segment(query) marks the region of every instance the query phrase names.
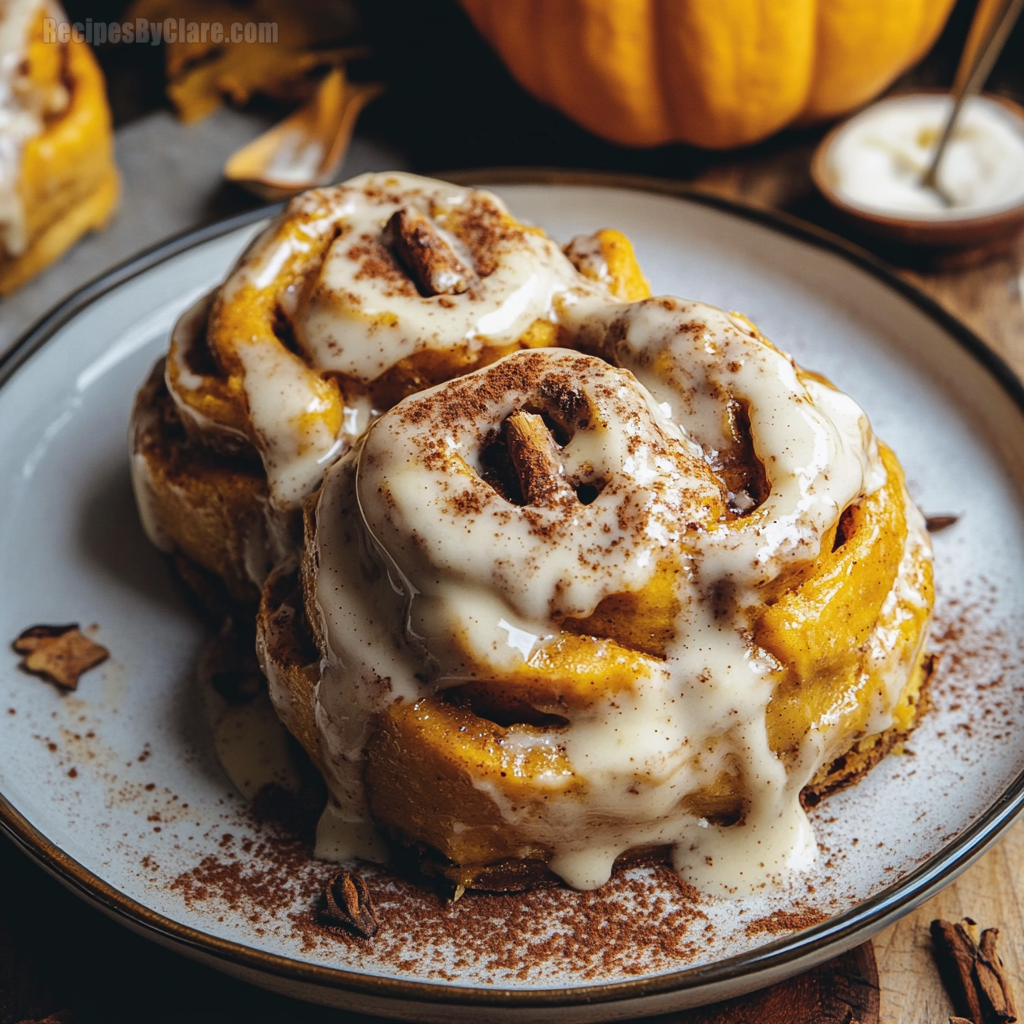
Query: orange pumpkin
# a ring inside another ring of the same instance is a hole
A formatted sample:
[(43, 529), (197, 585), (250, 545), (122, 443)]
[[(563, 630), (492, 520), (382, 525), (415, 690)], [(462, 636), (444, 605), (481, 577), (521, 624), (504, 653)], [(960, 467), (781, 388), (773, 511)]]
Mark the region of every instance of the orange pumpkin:
[(755, 142), (790, 124), (822, 121), (848, 112), (876, 95), (928, 50), (943, 26), (955, 0), (461, 0), (462, 5), (523, 86), (594, 133), (621, 144), (645, 147), (680, 141), (721, 150)]

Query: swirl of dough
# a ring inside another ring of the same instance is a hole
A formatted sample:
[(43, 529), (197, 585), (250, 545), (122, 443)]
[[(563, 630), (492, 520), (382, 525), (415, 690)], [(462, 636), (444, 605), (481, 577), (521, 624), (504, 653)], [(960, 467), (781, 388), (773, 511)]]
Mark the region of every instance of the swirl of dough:
[(319, 484), (325, 465), (344, 451), (376, 415), (408, 394), (486, 364), (518, 348), (553, 344), (563, 311), (583, 296), (609, 295), (606, 285), (582, 274), (547, 236), (516, 221), (493, 194), (405, 174), (369, 175), (300, 195), (249, 247), (212, 300), (202, 323), (193, 315), (172, 338), (166, 380), (188, 430), (208, 442), (235, 445), (244, 439), (258, 452), (267, 474), (271, 499), (279, 508), (294, 508)]
[[(884, 483), (885, 473), (867, 417), (856, 403), (820, 377), (806, 372), (764, 337), (748, 319), (705, 304), (669, 297), (657, 297), (619, 306), (604, 305), (581, 312), (575, 337), (578, 346), (634, 373), (651, 392), (667, 416), (702, 447), (708, 461), (730, 485), (729, 504), (743, 519), (735, 521), (728, 547), (746, 584), (758, 585), (776, 577), (786, 565), (812, 558), (820, 551), (822, 539), (853, 499), (873, 492)], [(711, 543), (723, 547), (721, 535)]]
[(433, 846), (472, 879), (483, 865), (532, 857), (577, 887), (599, 886), (625, 851), (667, 844), (679, 871), (702, 886), (748, 889), (813, 859), (815, 845), (799, 794), (830, 779), (833, 760), (856, 744), (882, 752), (909, 722), (925, 673), (922, 651), (932, 602), (930, 548), (894, 457), (878, 445), (860, 407), (819, 378), (800, 369), (742, 318), (681, 299), (655, 299), (629, 303), (579, 303), (572, 341), (600, 357), (559, 349), (524, 352), (403, 401), (373, 425), (361, 445), (329, 474), (308, 527), (306, 610), (323, 659), (315, 702), (315, 740), (338, 813), (352, 821), (375, 819), (393, 832)]

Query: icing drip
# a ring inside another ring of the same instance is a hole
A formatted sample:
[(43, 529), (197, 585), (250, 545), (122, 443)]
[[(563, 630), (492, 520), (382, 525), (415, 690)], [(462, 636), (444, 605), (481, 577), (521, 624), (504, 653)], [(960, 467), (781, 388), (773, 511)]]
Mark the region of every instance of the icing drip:
[[(372, 717), (397, 700), (411, 701), (469, 682), (484, 689), (545, 685), (544, 666), (575, 621), (583, 634), (605, 599), (669, 582), (670, 633), (650, 656), (637, 656), (627, 682), (612, 685), (610, 672), (582, 696), (561, 682), (532, 706), (561, 720), (549, 727), (508, 728), (504, 749), (558, 753), (564, 766), (535, 779), (536, 800), (513, 799), (492, 777), (476, 780), (530, 847), (552, 850), (551, 868), (574, 887), (593, 888), (607, 880), (617, 854), (639, 846), (671, 844), (676, 870), (701, 887), (737, 894), (811, 862), (815, 843), (798, 795), (844, 738), (829, 720), (815, 723), (795, 759), (785, 763), (770, 747), (765, 713), (783, 667), (750, 638), (760, 587), (817, 553), (844, 509), (885, 484), (886, 473), (866, 417), (853, 401), (794, 365), (742, 318), (696, 303), (660, 298), (629, 304), (583, 299), (571, 311), (573, 337), (601, 359), (561, 350), (516, 354), (491, 367), (408, 399), (382, 418), (327, 478), (316, 512), (316, 605), (327, 646), (317, 697), (319, 737), (333, 799), (351, 821), (369, 821), (361, 760)], [(907, 541), (895, 585), (868, 640), (873, 663), (887, 681), (871, 712), (871, 728), (886, 729), (921, 646), (907, 651), (897, 632), (908, 607), (926, 605), (917, 565), (929, 552), (920, 519), (910, 506)], [(710, 467), (722, 463), (736, 440), (724, 411), (741, 406), (768, 485), (764, 494), (726, 495)], [(548, 450), (539, 432), (523, 494), (502, 493), (492, 471), (496, 444), (516, 459), (516, 430), (536, 431), (540, 409), (559, 442)], [(740, 822), (710, 820), (689, 802), (724, 778), (743, 796)]]
[[(606, 294), (603, 287), (583, 278), (550, 238), (513, 220), (502, 202), (491, 194), (407, 174), (365, 175), (337, 187), (313, 190), (293, 201), (283, 215), (254, 241), (227, 278), (210, 312), (208, 342), (217, 373), (233, 390), (234, 413), (204, 424), (210, 432), (243, 433), (261, 455), (275, 505), (293, 509), (320, 484), (325, 467), (347, 449), (380, 411), (408, 392), (496, 358), (520, 344), (547, 343), (521, 340), (539, 323), (559, 323), (578, 299)], [(203, 380), (194, 380), (172, 351), (168, 384), (186, 419), (194, 424), (207, 406)], [(397, 214), (407, 237), (394, 229)]]

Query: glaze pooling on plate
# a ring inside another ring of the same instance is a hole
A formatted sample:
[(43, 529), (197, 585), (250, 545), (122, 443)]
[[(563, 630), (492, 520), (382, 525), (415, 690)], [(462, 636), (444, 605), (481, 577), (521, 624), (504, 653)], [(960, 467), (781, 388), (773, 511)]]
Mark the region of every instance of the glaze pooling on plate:
[[(597, 210), (641, 246), (655, 290), (685, 289), (724, 308), (743, 307), (770, 336), (784, 337), (797, 360), (839, 380), (862, 400), (875, 428), (901, 455), (914, 496), (925, 510), (960, 513), (958, 524), (935, 537), (936, 574), (943, 587), (934, 639), (943, 659), (932, 692), (937, 705), (913, 737), (911, 757), (887, 759), (859, 785), (811, 813), (823, 854), (803, 891), (765, 900), (700, 906), (725, 923), (709, 939), (699, 918), (687, 924), (694, 954), (652, 964), (638, 946), (636, 960), (598, 961), (590, 977), (562, 976), (557, 961), (464, 964), (450, 930), (451, 908), (441, 900), (421, 921), (403, 962), (399, 933), (386, 936), (387, 950), (321, 937), (310, 947), (289, 914), (306, 915), (314, 887), (289, 889), (302, 872), (325, 870), (313, 861), (266, 887), (267, 910), (208, 885), (203, 899), (185, 900), (182, 880), (208, 865), (243, 870), (231, 853), (268, 837), (248, 820), (216, 760), (191, 678), (203, 637), (139, 526), (123, 454), (131, 394), (165, 344), (175, 318), (230, 267), (252, 230), (210, 239), (146, 270), (77, 311), (8, 375), (0, 391), (0, 474), (9, 502), (0, 530), (0, 564), (5, 580), (0, 629), (9, 639), (37, 621), (97, 622), (113, 660), (86, 676), (70, 700), (16, 670), (14, 654), (0, 677), (0, 786), (3, 824), (55, 872), (182, 950), (269, 986), (332, 1004), (421, 1019), (613, 1019), (698, 1005), (807, 968), (859, 942), (947, 880), (1008, 824), (1020, 806), (1024, 737), (1014, 723), (1024, 692), (1021, 567), (1024, 562), (1024, 418), (1009, 384), (1001, 384), (925, 301), (915, 303), (841, 254), (707, 205), (611, 188), (517, 186), (499, 189), (510, 206), (564, 240), (592, 227)], [(795, 900), (829, 919), (805, 932), (781, 935), (744, 926), (778, 911), (791, 912)], [(653, 926), (686, 909), (668, 887)], [(602, 911), (601, 893), (581, 896)]]

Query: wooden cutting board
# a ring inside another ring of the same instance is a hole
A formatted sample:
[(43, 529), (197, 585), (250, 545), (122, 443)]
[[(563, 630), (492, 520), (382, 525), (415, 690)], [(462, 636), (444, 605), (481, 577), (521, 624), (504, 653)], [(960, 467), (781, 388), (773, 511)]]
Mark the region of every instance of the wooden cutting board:
[(768, 989), (706, 1008), (652, 1018), (649, 1024), (879, 1024), (880, 993), (877, 966), (872, 946), (869, 942), (804, 974)]

